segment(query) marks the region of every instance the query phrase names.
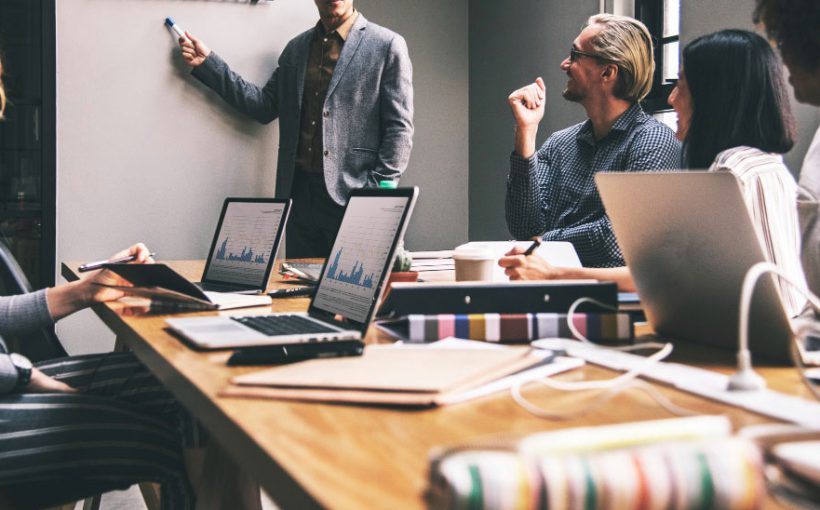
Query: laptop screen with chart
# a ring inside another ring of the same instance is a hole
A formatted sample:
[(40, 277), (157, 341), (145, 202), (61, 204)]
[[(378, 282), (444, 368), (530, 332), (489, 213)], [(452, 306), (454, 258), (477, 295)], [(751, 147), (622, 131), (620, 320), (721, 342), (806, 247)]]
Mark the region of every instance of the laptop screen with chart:
[(356, 323), (368, 323), (373, 311), (373, 305), (378, 296), (381, 283), (392, 262), (391, 256), (400, 237), (399, 233), (412, 200), (412, 196), (381, 196), (353, 195), (349, 200), (342, 223), (321, 278), (311, 309), (333, 315), (338, 315)]
[(226, 291), (262, 291), (266, 287), (280, 242), (289, 211), (290, 200), (264, 198), (226, 198), (211, 246), (200, 286), (205, 290)]
[(347, 340), (357, 340), (364, 337), (372, 319), (399, 242), (403, 237), (418, 194), (418, 188), (355, 189), (351, 193), (340, 228), (307, 313), (267, 313), (256, 316), (213, 316), (167, 319), (166, 323), (177, 333), (197, 348), (214, 349), (270, 345), (287, 345), (296, 343)]

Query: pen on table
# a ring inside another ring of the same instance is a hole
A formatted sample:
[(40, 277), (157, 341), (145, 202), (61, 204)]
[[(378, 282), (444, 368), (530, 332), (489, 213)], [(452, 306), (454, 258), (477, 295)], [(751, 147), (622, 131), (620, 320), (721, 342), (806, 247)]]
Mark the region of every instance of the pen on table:
[(532, 244), (527, 248), (523, 254), (525, 256), (531, 255), (541, 244), (541, 240), (537, 238), (535, 239), (534, 239)]
[[(102, 268), (105, 264), (125, 263), (130, 262), (136, 260), (136, 255), (131, 255), (123, 257), (109, 260), (100, 261), (84, 264), (78, 267), (78, 272), (86, 272)], [(152, 252), (153, 253), (149, 253), (149, 257), (152, 257), (156, 254)]]

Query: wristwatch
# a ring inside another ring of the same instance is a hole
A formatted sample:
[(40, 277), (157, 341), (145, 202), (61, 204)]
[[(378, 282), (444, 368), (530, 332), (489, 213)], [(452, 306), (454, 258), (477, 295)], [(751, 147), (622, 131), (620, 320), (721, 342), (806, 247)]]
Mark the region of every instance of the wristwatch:
[(14, 389), (18, 390), (27, 387), (31, 380), (32, 370), (33, 366), (30, 360), (26, 357), (17, 353), (10, 353), (10, 360), (15, 367), (18, 373), (18, 379)]

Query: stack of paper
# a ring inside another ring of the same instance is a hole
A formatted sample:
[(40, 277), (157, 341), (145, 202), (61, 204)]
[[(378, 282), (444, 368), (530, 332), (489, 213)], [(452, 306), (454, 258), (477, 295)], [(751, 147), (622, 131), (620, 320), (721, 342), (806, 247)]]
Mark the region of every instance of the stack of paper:
[(412, 259), (410, 270), (418, 272), (420, 281), (451, 281), (455, 279), (453, 254), (453, 250), (441, 250), (439, 251), (422, 251), (410, 252)]

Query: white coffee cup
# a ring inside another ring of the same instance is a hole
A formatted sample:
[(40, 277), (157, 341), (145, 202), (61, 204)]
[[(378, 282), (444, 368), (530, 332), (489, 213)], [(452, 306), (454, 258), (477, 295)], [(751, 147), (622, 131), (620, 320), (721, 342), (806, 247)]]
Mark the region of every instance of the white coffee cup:
[(454, 249), (453, 256), (455, 264), (455, 275), (457, 281), (492, 281), (497, 260), (491, 250), (462, 245)]

